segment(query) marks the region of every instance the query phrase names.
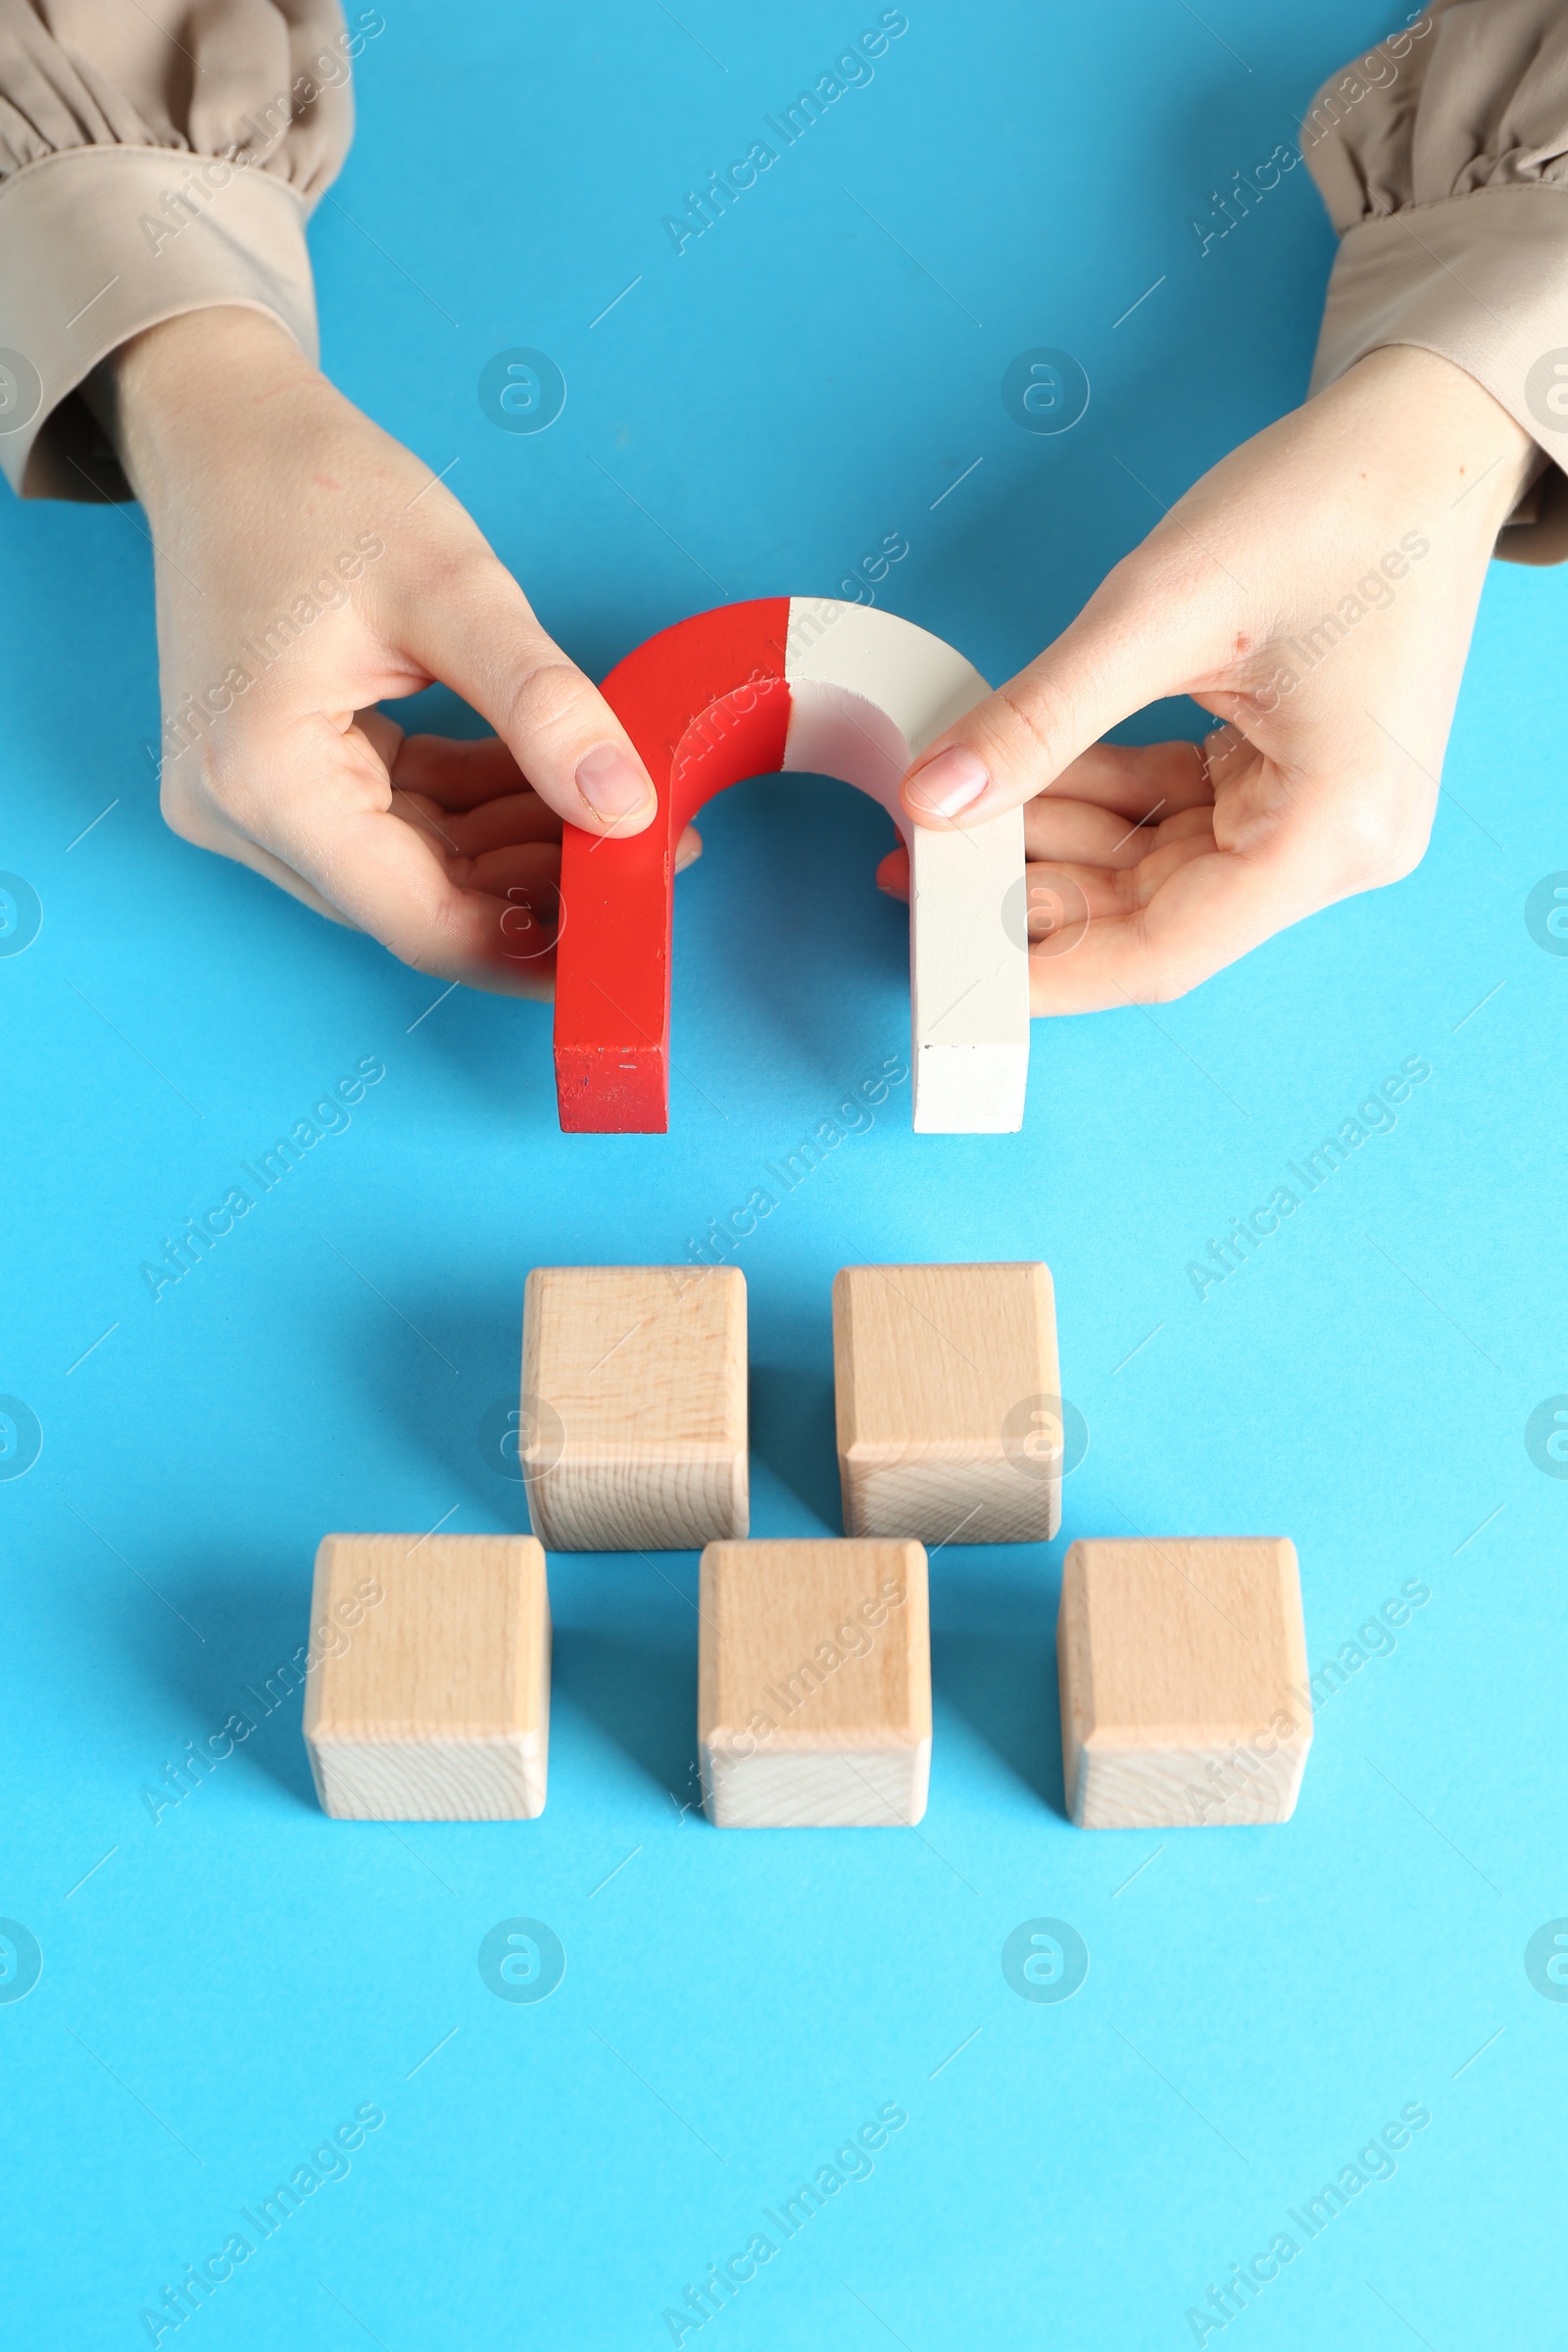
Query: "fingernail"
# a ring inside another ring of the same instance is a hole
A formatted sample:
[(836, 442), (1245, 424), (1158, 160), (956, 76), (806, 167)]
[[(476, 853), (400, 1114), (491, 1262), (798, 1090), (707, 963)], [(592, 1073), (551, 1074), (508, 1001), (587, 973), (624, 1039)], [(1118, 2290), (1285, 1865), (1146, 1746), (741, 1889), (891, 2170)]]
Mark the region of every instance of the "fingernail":
[(939, 754), (909, 781), (906, 789), (906, 800), (915, 808), (938, 815), (952, 816), (975, 801), (985, 790), (991, 778), (979, 756), (963, 745), (954, 745)]
[(646, 777), (619, 747), (608, 743), (595, 748), (580, 759), (575, 771), (576, 786), (584, 800), (604, 818), (615, 820), (636, 812), (648, 804), (652, 790)]

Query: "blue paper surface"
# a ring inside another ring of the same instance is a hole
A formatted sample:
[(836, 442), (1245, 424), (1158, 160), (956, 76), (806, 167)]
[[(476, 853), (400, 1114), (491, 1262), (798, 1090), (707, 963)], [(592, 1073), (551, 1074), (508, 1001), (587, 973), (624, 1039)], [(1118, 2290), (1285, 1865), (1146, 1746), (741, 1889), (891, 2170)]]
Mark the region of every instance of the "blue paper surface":
[[(903, 1087), (736, 1249), (751, 1290), (755, 1535), (837, 1533), (828, 1286), (846, 1261), (1044, 1256), (1056, 1277), (1064, 1388), (1090, 1429), (1057, 1545), (943, 1549), (932, 1565), (935, 1749), (920, 1833), (718, 1834), (695, 1810), (696, 1556), (551, 1558), (556, 1648), (549, 1810), (533, 1825), (350, 1827), (316, 1809), (284, 1663), (304, 1640), (313, 1549), (326, 1529), (521, 1528), (523, 1492), (481, 1457), (481, 1424), (515, 1389), (521, 1282), (532, 1264), (675, 1259), (906, 1042), (906, 916), (871, 886), (888, 820), (834, 783), (761, 779), (717, 802), (678, 894), (672, 1123), (665, 1139), (558, 1134), (546, 1009), (439, 988), (161, 826), (150, 558), (138, 513), (8, 503), (0, 518), (7, 663), (1, 863), (36, 896), (40, 928), (0, 965), (8, 1132), (0, 1379), (13, 1476), (0, 1480), (0, 2025), (14, 2340), (75, 2352), (151, 2340), (140, 2314), (237, 2234), (251, 2249), (162, 2342), (435, 2351), (669, 2343), (770, 2347), (1170, 2347), (1241, 2334), (1258, 2352), (1546, 2342), (1560, 2325), (1560, 2143), (1565, 2071), (1562, 1595), (1568, 1494), (1551, 1403), (1566, 1391), (1562, 956), (1526, 901), (1567, 863), (1565, 575), (1497, 566), (1487, 588), (1429, 856), (1406, 883), (1320, 914), (1175, 1005), (1037, 1025), (1022, 1136), (914, 1139)], [(1302, 395), (1334, 239), (1303, 169), (1205, 253), (1213, 191), (1289, 139), (1321, 77), (1388, 26), (1369, 4), (928, 8), (728, 212), (679, 252), (664, 225), (881, 12), (623, 5), (557, 11), (402, 0), (360, 59), (357, 145), (313, 228), (327, 367), (349, 394), (451, 479), (563, 643), (596, 675), (654, 629), (727, 598), (837, 592), (893, 534), (909, 546), (875, 594), (1004, 678), (1203, 468)], [(1053, 1634), (1064, 1543), (1131, 1531), (1294, 1536), (1313, 1669), (1344, 1655), (1289, 1827), (1092, 1836), (1064, 1820)], [(362, 1062), (385, 1076), (191, 1273), (153, 1299), (137, 1268)], [(1236, 1274), (1198, 1297), (1187, 1265), (1410, 1058), (1431, 1076)], [(548, 1999), (499, 1999), (478, 1966), (484, 1938), (511, 1920), (544, 1922), (565, 1956)], [(1035, 1920), (1066, 1922), (1089, 1955), (1070, 1999), (1019, 1998), (1003, 1947)], [(543, 353), (566, 387), (549, 430), (498, 430), (492, 360)], [(1090, 394), (1069, 431), (1022, 430), (1016, 370), (1036, 352), (1069, 354)], [(1283, 2233), (1298, 2247), (1208, 2330), (1186, 2317)], [(169, 1768), (247, 1710), (258, 1729), (182, 1796)], [(1357, 1631), (1412, 1585), (1425, 1595), (1391, 1642)], [(1134, 736), (1201, 731), (1185, 704), (1133, 722)]]

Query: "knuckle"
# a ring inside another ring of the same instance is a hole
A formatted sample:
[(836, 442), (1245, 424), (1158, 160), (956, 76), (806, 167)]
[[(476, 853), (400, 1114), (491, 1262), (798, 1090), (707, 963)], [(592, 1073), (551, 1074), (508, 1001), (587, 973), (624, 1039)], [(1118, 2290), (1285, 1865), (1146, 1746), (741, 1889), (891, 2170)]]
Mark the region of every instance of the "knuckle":
[(260, 788), (250, 763), (237, 756), (231, 745), (215, 743), (204, 747), (199, 775), (199, 797), (243, 830), (251, 831)]
[(1385, 883), (1396, 882), (1407, 877), (1421, 861), (1428, 844), (1429, 828), (1424, 822), (1408, 821), (1399, 827), (1388, 845), (1380, 879)]
[(167, 773), (160, 787), (160, 810), (165, 823), (177, 837), (188, 842), (197, 843), (200, 837), (200, 821), (195, 802), (183, 779), (172, 780)]
[(585, 707), (598, 700), (583, 673), (547, 640), (541, 642), (509, 682), (506, 700), (507, 733), (521, 736), (551, 735), (586, 716)]
[(179, 838), (197, 846), (213, 846), (215, 796), (210, 772), (212, 748), (205, 743), (188, 747), (175, 759), (166, 753), (159, 788), (160, 812), (167, 826)]
[(384, 619), (393, 630), (419, 644), (432, 614), (440, 617), (442, 639), (465, 644), (470, 655), (498, 668), (520, 635), (525, 640), (537, 626), (522, 591), (460, 507), (456, 513), (425, 515), (411, 556), (381, 579), (377, 593), (384, 602)]
[(1146, 633), (1150, 615), (1163, 612), (1200, 612), (1215, 646), (1230, 658), (1240, 619), (1238, 601), (1227, 584), (1216, 579), (1217, 561), (1210, 533), (1205, 547), (1167, 514), (1147, 540), (1119, 560), (1090, 601), (1121, 628)]
[(1140, 995), (1139, 1002), (1163, 1005), (1176, 1002), (1198, 985), (1200, 976), (1168, 966), (1157, 966), (1151, 972), (1147, 985)]
[(185, 774), (171, 780), (166, 772), (163, 799), (164, 813), (176, 832), (204, 847), (217, 846), (230, 827), (259, 843), (267, 843), (273, 826), (268, 821), (275, 812), (278, 796), (273, 760), (260, 758), (254, 741), (227, 730), (203, 740)]
[(1386, 794), (1376, 794), (1356, 803), (1346, 818), (1340, 844), (1348, 873), (1355, 888), (1384, 887), (1405, 878), (1422, 859), (1430, 833), (1430, 817)]
[(1144, 909), (1140, 909), (1133, 928), (1138, 947), (1134, 1002), (1143, 1004), (1167, 1004), (1182, 998), (1208, 976), (1207, 967), (1196, 962), (1190, 954), (1185, 956), (1174, 954), (1167, 944), (1152, 939)]
[(493, 591), (496, 571), (500, 568), (497, 558), (461, 508), (454, 513), (440, 509), (433, 518), (437, 527), (423, 531), (418, 551), (418, 587), (421, 600), (437, 595), (450, 602), (468, 601), (480, 606)]
[(999, 689), (993, 700), (992, 711), (1001, 722), (1000, 731), (1013, 752), (1047, 763), (1053, 752), (1053, 731), (1044, 705), (1037, 708), (1035, 697), (1018, 692), (1010, 683)]

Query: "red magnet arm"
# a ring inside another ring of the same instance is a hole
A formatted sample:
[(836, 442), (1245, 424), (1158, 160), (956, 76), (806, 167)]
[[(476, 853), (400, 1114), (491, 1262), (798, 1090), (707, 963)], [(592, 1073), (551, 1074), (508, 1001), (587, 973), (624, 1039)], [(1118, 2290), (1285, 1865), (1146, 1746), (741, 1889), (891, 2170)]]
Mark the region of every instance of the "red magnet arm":
[(674, 854), (682, 829), (710, 798), (742, 779), (778, 770), (784, 760), (791, 697), (785, 674), (790, 599), (773, 597), (733, 605), (692, 616), (641, 644), (607, 677), (602, 690), (649, 770), (659, 798), (658, 814), (644, 833), (618, 840), (566, 825), (564, 833), (554, 1038), (560, 1125), (566, 1132), (666, 1132), (668, 1121), (668, 1057)]

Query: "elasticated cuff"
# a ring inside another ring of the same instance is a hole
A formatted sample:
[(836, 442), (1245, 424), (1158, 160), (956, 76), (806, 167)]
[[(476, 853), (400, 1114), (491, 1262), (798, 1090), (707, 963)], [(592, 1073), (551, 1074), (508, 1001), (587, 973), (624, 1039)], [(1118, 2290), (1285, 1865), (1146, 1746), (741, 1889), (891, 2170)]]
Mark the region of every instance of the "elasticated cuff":
[(314, 362), (318, 355), (317, 321), (302, 201), (285, 181), (264, 171), (160, 147), (85, 146), (57, 153), (0, 182), (0, 467), (23, 496), (87, 499), (127, 498), (131, 495), (77, 389), (94, 368), (131, 336), (169, 318), (211, 306), (247, 306), (275, 316)]
[(1426, 349), (1463, 368), (1507, 411), (1552, 462), (1499, 538), (1496, 553), (1510, 560), (1545, 564), (1568, 558), (1568, 187), (1537, 183), (1494, 187), (1363, 220), (1345, 233), (1332, 273), (1309, 391), (1316, 393), (1376, 348), (1404, 345)]

